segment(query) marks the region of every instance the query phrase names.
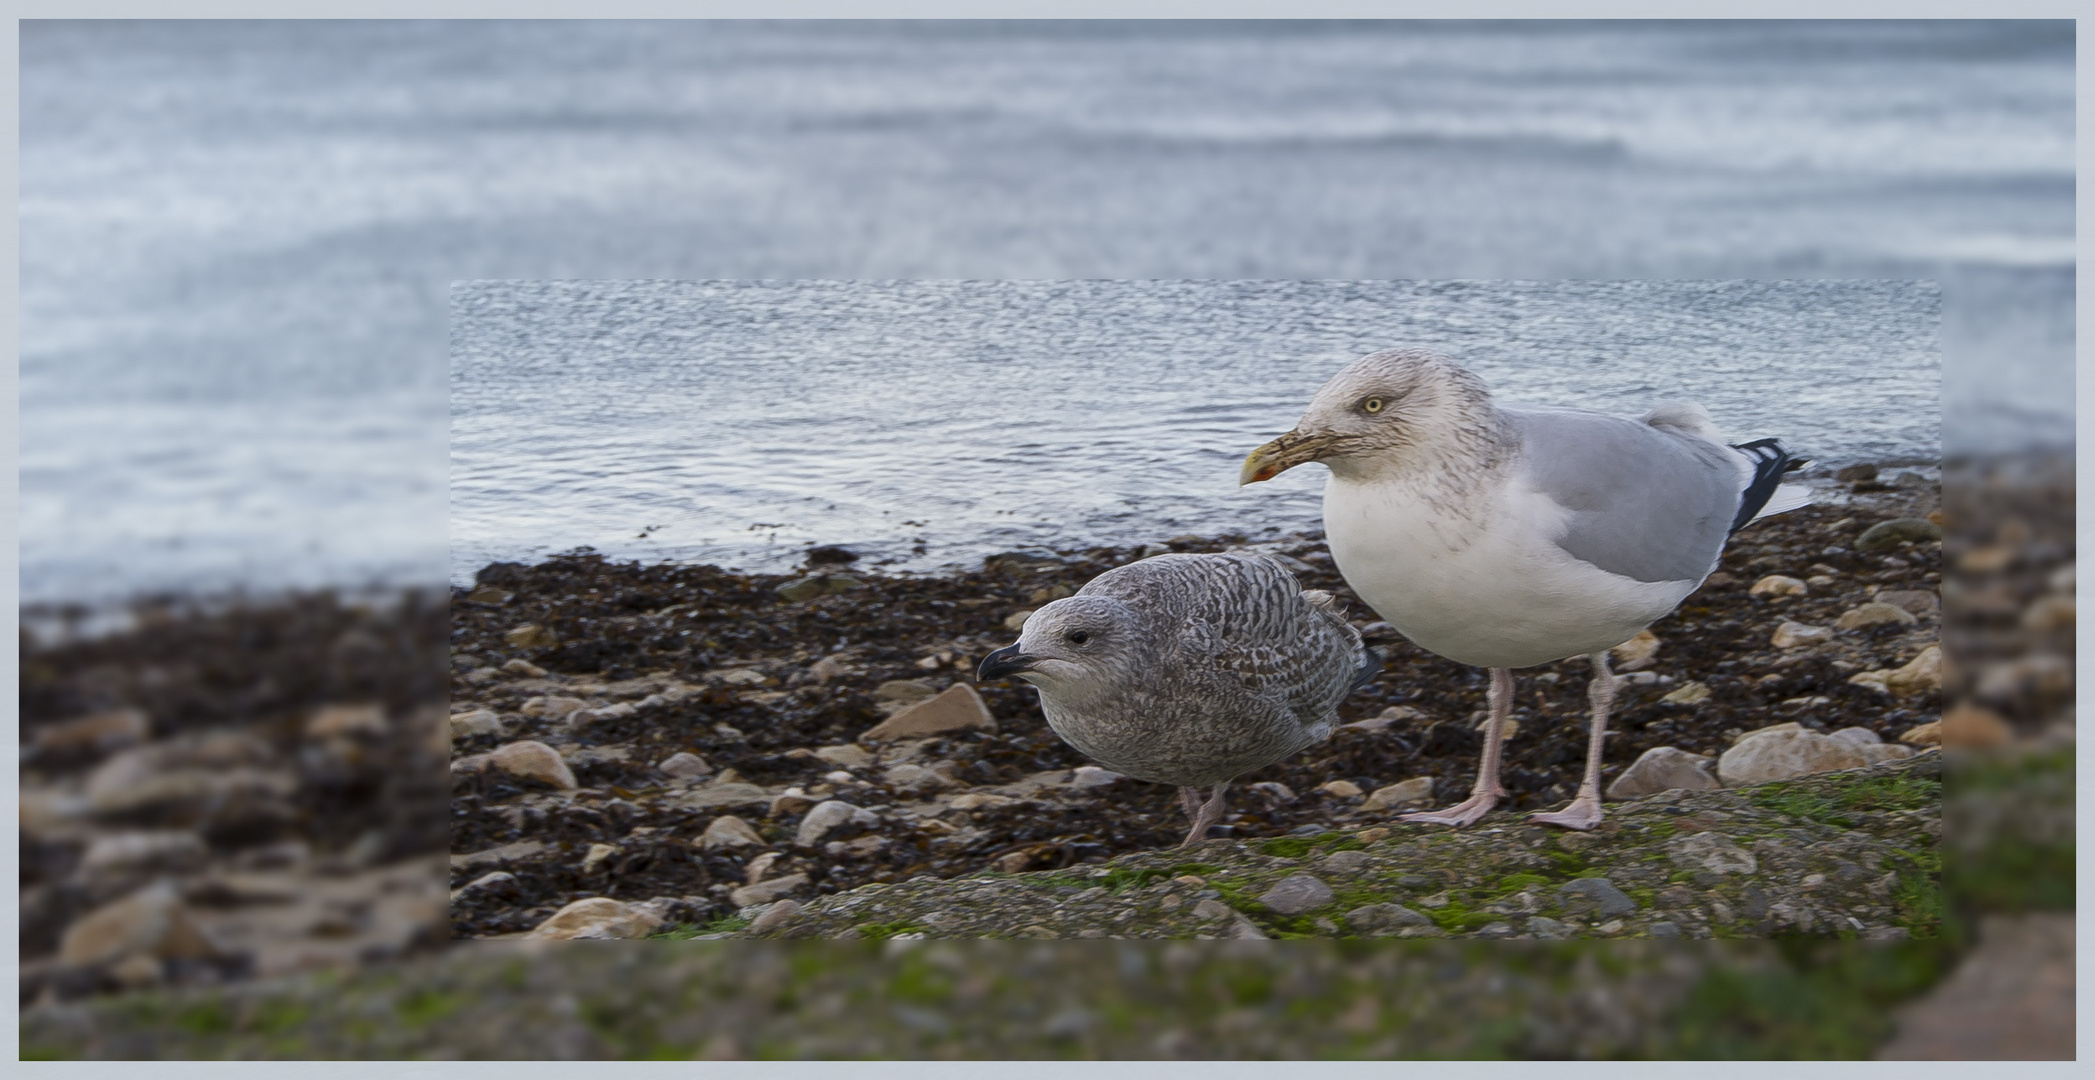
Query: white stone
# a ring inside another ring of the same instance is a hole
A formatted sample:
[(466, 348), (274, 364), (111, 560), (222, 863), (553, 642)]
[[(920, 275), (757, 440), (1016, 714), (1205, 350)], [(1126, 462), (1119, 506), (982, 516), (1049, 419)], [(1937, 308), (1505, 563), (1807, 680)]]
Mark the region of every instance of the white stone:
[(1671, 746), (1660, 746), (1646, 751), (1607, 788), (1608, 799), (1629, 799), (1671, 789), (1710, 790), (1721, 786), (1713, 773), (1713, 761), (1708, 757), (1687, 752)]
[(1695, 705), (1707, 700), (1712, 692), (1707, 685), (1698, 681), (1692, 681), (1682, 685), (1660, 698), (1660, 702), (1668, 704)]
[(1789, 723), (1748, 732), (1722, 754), (1718, 763), (1718, 776), (1726, 786), (1734, 787), (1786, 779), (1822, 772), (1861, 767), (1870, 763), (1870, 757), (1852, 742), (1833, 739)]
[(1772, 574), (1762, 577), (1749, 588), (1749, 594), (1755, 596), (1780, 597), (1803, 596), (1808, 594), (1809, 589), (1806, 583), (1793, 577)]
[(587, 850), (580, 866), (580, 872), (585, 875), (591, 874), (610, 858), (618, 854), (618, 848), (613, 845), (593, 842)]
[(1424, 802), (1432, 797), (1434, 782), (1432, 777), (1418, 777), (1376, 789), (1362, 806), (1363, 811), (1385, 810), (1408, 804)]
[(829, 800), (815, 806), (803, 817), (796, 835), (796, 842), (803, 846), (812, 845), (820, 841), (830, 833), (852, 822), (861, 809), (852, 804), (838, 800)]
[(688, 752), (679, 752), (658, 763), (657, 770), (672, 777), (685, 778), (706, 775), (713, 771), (710, 765), (701, 756)]
[(1825, 628), (1811, 626), (1793, 621), (1784, 621), (1776, 629), (1771, 637), (1772, 644), (1779, 648), (1793, 648), (1825, 643), (1833, 638), (1833, 632)]
[(1077, 767), (1072, 774), (1071, 787), (1085, 788), (1109, 785), (1123, 778), (1122, 775), (1097, 766), (1087, 765)]
[(737, 888), (730, 893), (730, 903), (739, 908), (756, 904), (773, 902), (808, 884), (808, 875), (804, 873), (794, 873)]
[(862, 747), (848, 744), (821, 747), (813, 751), (815, 757), (841, 767), (849, 769), (865, 768), (873, 764), (875, 760), (874, 756)]
[(701, 836), (699, 843), (703, 850), (710, 851), (742, 847), (763, 847), (767, 845), (762, 836), (748, 823), (732, 815), (715, 818)]
[(636, 939), (646, 937), (662, 924), (663, 918), (657, 909), (647, 904), (630, 904), (604, 897), (591, 897), (568, 904), (525, 935), (532, 939)]
[(500, 736), (504, 734), (504, 728), (497, 713), (487, 709), (478, 709), (452, 715), (449, 718), (450, 737), (455, 741), (485, 735)]
[(1841, 630), (1854, 630), (1886, 625), (1914, 625), (1919, 621), (1912, 613), (1901, 607), (1881, 602), (1870, 602), (1844, 612), (1835, 622), (1835, 628)]

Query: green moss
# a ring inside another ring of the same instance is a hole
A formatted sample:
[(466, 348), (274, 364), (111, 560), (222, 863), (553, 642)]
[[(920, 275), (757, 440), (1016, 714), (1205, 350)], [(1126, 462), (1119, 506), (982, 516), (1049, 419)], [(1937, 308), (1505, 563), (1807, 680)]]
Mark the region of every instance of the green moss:
[(443, 1019), (456, 1011), (466, 1003), (460, 996), (433, 989), (417, 989), (407, 993), (399, 1000), (398, 1011), (403, 1021), (411, 1027), (421, 1027)]
[(746, 928), (754, 919), (748, 916), (730, 915), (715, 919), (705, 924), (682, 923), (648, 936), (652, 939), (677, 940), (689, 940), (703, 934), (728, 933)]
[(1266, 840), (1260, 843), (1259, 850), (1266, 855), (1287, 858), (1298, 858), (1309, 853), (1314, 848), (1310, 838), (1302, 837), (1281, 837)]
[(1933, 778), (1905, 775), (1871, 777), (1841, 791), (1838, 802), (1845, 808), (1860, 811), (1903, 811), (1939, 806), (1942, 795), (1941, 782)]
[(1713, 968), (1692, 991), (1666, 1028), (1671, 1038), (1656, 1056), (1689, 1059), (1864, 1059), (1891, 1034), (1893, 1006), (1925, 990), (1947, 973), (1957, 956), (1942, 942), (1859, 943), (1839, 941), (1782, 941), (1779, 946), (1785, 963), (1764, 969)]
[(1426, 909), (1424, 913), (1440, 928), (1450, 933), (1469, 933), (1502, 919), (1500, 915), (1484, 911), (1472, 911), (1463, 901), (1451, 899), (1449, 903), (1440, 907)]
[(1960, 760), (1953, 765), (1948, 777), (1951, 792), (1957, 794), (1999, 790), (2024, 790), (2031, 786), (2033, 780), (2048, 780), (2056, 777), (2071, 782), (2075, 771), (2074, 749), (2069, 746), (2041, 752), (1991, 756)]
[(2076, 896), (2075, 876), (2076, 856), (2072, 842), (2040, 843), (2007, 834), (1971, 851), (1959, 850), (1949, 869), (1946, 886), (1959, 903), (1984, 911), (2073, 910)]
[(190, 1033), (201, 1036), (218, 1036), (230, 1032), (233, 1027), (232, 1018), (222, 1002), (214, 999), (196, 1003), (178, 1010), (170, 1019), (173, 1026)]

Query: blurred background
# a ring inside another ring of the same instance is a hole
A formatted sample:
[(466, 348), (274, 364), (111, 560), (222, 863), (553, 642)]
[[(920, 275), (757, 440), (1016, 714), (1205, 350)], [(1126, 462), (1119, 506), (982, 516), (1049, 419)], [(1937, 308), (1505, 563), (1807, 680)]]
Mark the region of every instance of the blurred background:
[[(1737, 1002), (1866, 1001), (1865, 1037), (1828, 1050), (1770, 1019), (1729, 1052), (1868, 1054), (1890, 1037), (1889, 1004), (1965, 977), (1992, 939), (2056, 957), (2072, 926), (2020, 919), (1986, 934), (1981, 913), (2070, 908), (2074, 27), (2069, 23), (302, 23), (21, 23), (20, 328), (24, 1004), (382, 960), (419, 951), (441, 910), (439, 818), (447, 491), (447, 291), (454, 280), (497, 278), (1926, 278), (1942, 283), (1943, 400), (1951, 673), (1973, 708), (1945, 737), (2030, 749), (1985, 792), (2029, 788), (2027, 768), (2064, 784), (2065, 818), (2002, 811), (1969, 819), (2023, 838), (2016, 859), (1968, 880), (1974, 936), (1948, 945), (1698, 954), (1690, 983), (1727, 971)], [(127, 1041), (62, 1008), (39, 1022), (55, 1053), (217, 1053), (223, 1045)], [(1617, 1043), (1472, 1041), (1467, 1052), (1656, 1053), (1642, 1035)], [(215, 947), (171, 931), (142, 946), (129, 928), (179, 926), (216, 909)], [(1111, 1052), (1078, 1040), (955, 1045), (963, 1052)], [(644, 1052), (599, 1032), (542, 1052)], [(1271, 988), (1214, 1005), (1221, 1013), (1286, 1005)], [(119, 820), (172, 836), (93, 845)], [(1165, 1057), (1228, 1049), (1198, 1041), (1151, 1048)], [(412, 1053), (503, 1052), (439, 1039)], [(906, 1052), (903, 1044), (845, 1043), (836, 1052)], [(131, 903), (86, 932), (76, 915)], [(692, 1036), (692, 1052), (754, 1053)], [(196, 886), (196, 866), (239, 871)]]

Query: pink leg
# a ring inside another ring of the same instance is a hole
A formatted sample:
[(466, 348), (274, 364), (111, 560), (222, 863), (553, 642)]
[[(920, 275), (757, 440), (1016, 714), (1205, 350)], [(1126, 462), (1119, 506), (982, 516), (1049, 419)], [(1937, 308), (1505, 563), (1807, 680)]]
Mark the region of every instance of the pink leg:
[(1510, 670), (1495, 667), (1491, 670), (1487, 697), (1489, 712), (1479, 773), (1470, 798), (1459, 804), (1441, 811), (1412, 813), (1400, 816), (1399, 821), (1465, 826), (1484, 816), (1505, 793), (1499, 782), (1499, 770), (1504, 724), (1512, 709), (1513, 680)]
[(1574, 800), (1562, 811), (1531, 815), (1528, 820), (1535, 823), (1556, 825), (1582, 831), (1596, 827), (1603, 819), (1599, 781), (1605, 729), (1614, 693), (1614, 677), (1610, 671), (1606, 651), (1589, 656), (1593, 671), (1588, 690), (1592, 711), (1588, 751), (1584, 776)]
[(1224, 794), (1228, 785), (1226, 781), (1215, 785), (1212, 796), (1204, 805), (1200, 804), (1197, 789), (1190, 787), (1180, 788), (1182, 800), (1192, 821), (1188, 835), (1180, 846), (1185, 847), (1205, 838), (1208, 829), (1221, 820), (1224, 812)]

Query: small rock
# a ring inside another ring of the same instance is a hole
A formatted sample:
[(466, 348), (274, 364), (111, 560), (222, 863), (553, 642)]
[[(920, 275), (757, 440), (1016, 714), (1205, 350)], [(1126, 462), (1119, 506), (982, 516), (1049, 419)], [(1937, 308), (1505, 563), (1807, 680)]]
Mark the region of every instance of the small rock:
[(809, 880), (806, 873), (795, 873), (736, 888), (729, 893), (730, 903), (739, 908), (761, 903), (768, 903), (782, 898), (788, 894), (806, 886)]
[(1903, 608), (1884, 602), (1871, 602), (1846, 611), (1835, 621), (1835, 628), (1841, 630), (1852, 630), (1887, 625), (1912, 625), (1918, 622), (1917, 617)]
[(856, 769), (868, 767), (874, 763), (874, 756), (863, 748), (855, 745), (845, 744), (821, 747), (813, 751), (815, 757), (830, 763), (849, 769)]
[(698, 840), (702, 849), (708, 852), (741, 847), (763, 847), (768, 846), (763, 838), (750, 824), (735, 816), (721, 816), (712, 821)]
[(546, 670), (520, 658), (510, 660), (501, 665), (501, 671), (531, 678), (543, 678), (548, 674)]
[(1296, 796), (1292, 789), (1283, 783), (1275, 781), (1266, 781), (1246, 786), (1246, 791), (1257, 793), (1274, 804), (1284, 804), (1294, 801)]
[(469, 871), (482, 866), (496, 865), (509, 862), (520, 862), (547, 850), (547, 844), (537, 840), (523, 840), (480, 851), (450, 856), (449, 864), (452, 871)]
[(856, 816), (862, 812), (858, 806), (839, 800), (829, 800), (816, 805), (803, 817), (796, 835), (796, 842), (803, 846), (812, 845), (822, 840), (830, 833), (852, 822)]
[(772, 804), (772, 795), (760, 786), (728, 779), (728, 774), (723, 773), (712, 782), (677, 797), (675, 804), (681, 807), (695, 809)]
[(581, 874), (589, 876), (607, 860), (617, 854), (619, 849), (613, 845), (593, 842), (587, 850), (579, 868)]
[[(1758, 872), (1758, 864), (1754, 855), (1720, 833), (1706, 831), (1673, 838), (1666, 843), (1665, 849), (1670, 859), (1683, 870), (1700, 870), (1721, 875), (1735, 873), (1750, 875)], [(1602, 916), (1625, 913), (1602, 910)]]
[(918, 793), (937, 790), (952, 786), (953, 780), (933, 769), (911, 763), (902, 763), (889, 768), (883, 778), (886, 784), (899, 790)]
[(860, 579), (844, 575), (814, 574), (777, 586), (775, 591), (789, 601), (798, 602), (807, 600), (817, 596), (838, 593), (861, 587), (864, 583)]
[(1826, 628), (1810, 626), (1793, 621), (1786, 620), (1779, 625), (1772, 635), (1772, 644), (1779, 648), (1793, 648), (1824, 643), (1831, 640), (1833, 635), (1832, 631)]
[(1627, 641), (1613, 647), (1610, 652), (1619, 666), (1617, 670), (1629, 671), (1644, 665), (1655, 657), (1661, 643), (1659, 638), (1649, 630), (1643, 630)]
[(1972, 749), (1999, 746), (2013, 741), (2014, 734), (2011, 726), (1999, 715), (1980, 706), (1965, 704), (1951, 709), (1938, 721), (1941, 744), (1947, 747)]
[(587, 725), (599, 722), (629, 718), (637, 713), (637, 708), (633, 703), (621, 702), (598, 707), (575, 710), (567, 714), (567, 725), (573, 730), (578, 730)]
[[(1517, 736), (1520, 730), (1520, 725), (1519, 721), (1509, 716), (1502, 721), (1501, 730), (1501, 739), (1507, 741), (1511, 741)], [(1490, 721), (1488, 711), (1480, 710), (1476, 715), (1474, 729), (1481, 733), (1485, 731)]]
[(1268, 908), (1286, 915), (1294, 915), (1329, 904), (1335, 899), (1335, 894), (1325, 883), (1311, 875), (1298, 873), (1280, 880), (1258, 898)]
[(90, 912), (68, 926), (61, 939), (58, 956), (60, 963), (70, 966), (86, 966), (106, 963), (135, 955), (159, 959), (204, 959), (219, 955), (220, 948), (195, 922), (170, 882), (162, 881)]
[(1321, 785), (1318, 789), (1330, 795), (1340, 798), (1359, 798), (1363, 793), (1359, 786), (1349, 781), (1343, 780), (1334, 780)]
[(525, 935), (531, 939), (576, 940), (601, 939), (643, 939), (662, 925), (663, 918), (657, 909), (646, 904), (626, 903), (605, 897), (593, 897), (575, 901), (565, 906)]
[(1544, 940), (1559, 940), (1568, 939), (1576, 936), (1575, 928), (1566, 923), (1543, 916), (1530, 916), (1525, 925), (1526, 934), (1534, 938)]
[(1941, 684), (1941, 651), (1939, 645), (1929, 645), (1902, 667), (1884, 672), (1883, 683), (1885, 689), (1896, 696), (1911, 696), (1940, 690)]
[(765, 880), (769, 875), (770, 870), (785, 857), (781, 852), (768, 852), (756, 856), (749, 861), (744, 870), (744, 885), (753, 885)]
[(1347, 874), (1358, 873), (1371, 865), (1373, 859), (1364, 852), (1357, 850), (1345, 850), (1332, 853), (1322, 860), (1322, 864), (1326, 869), (1336, 873)]
[(1627, 896), (1607, 878), (1578, 878), (1559, 886), (1558, 891), (1561, 897), (1578, 897), (1592, 900), (1598, 905), (1598, 916), (1604, 918), (1633, 914), (1638, 908), (1636, 901)]
[(1925, 590), (1880, 590), (1874, 597), (1874, 601), (1891, 605), (1918, 616), (1928, 616), (1936, 614), (1940, 607), (1939, 597), (1934, 592)]
[(2046, 633), (2071, 629), (2076, 625), (2076, 608), (2074, 599), (2067, 596), (2045, 596), (2036, 600), (2024, 611), (2021, 621), (2024, 628), (2037, 633)]
[(539, 649), (556, 647), (559, 643), (558, 635), (550, 629), (536, 624), (526, 623), (513, 628), (504, 635), (505, 642), (512, 648), (525, 649)]
[(467, 602), (479, 605), (497, 606), (508, 601), (513, 594), (491, 585), (482, 585), (467, 593), (463, 599)]
[(1204, 921), (1214, 921), (1234, 917), (1236, 913), (1228, 906), (1212, 898), (1208, 898), (1200, 901), (1194, 908), (1192, 913), (1195, 917)]
[(150, 737), (150, 723), (146, 715), (138, 709), (123, 708), (85, 716), (46, 728), (38, 732), (34, 744), (40, 751), (63, 754), (77, 753), (85, 751), (108, 752), (141, 742)]
[(1872, 729), (1856, 726), (1850, 726), (1827, 734), (1829, 738), (1845, 741), (1861, 746), (1882, 744), (1882, 738)]
[(971, 728), (995, 731), (995, 722), (975, 690), (962, 682), (936, 696), (900, 710), (878, 725), (858, 736), (859, 740), (891, 740)]
[(1088, 788), (1109, 785), (1123, 778), (1122, 775), (1097, 766), (1086, 765), (1077, 767), (1072, 774), (1071, 786), (1077, 788)]
[(799, 902), (789, 899), (784, 899), (774, 902), (769, 906), (748, 925), (748, 932), (757, 934), (766, 933), (782, 928), (796, 919), (803, 907)]
[(965, 811), (994, 808), (1011, 805), (1018, 801), (1007, 796), (976, 792), (971, 792), (954, 797), (949, 804), (953, 809)]
[(1389, 828), (1374, 827), (1359, 831), (1356, 836), (1362, 843), (1373, 843), (1387, 838), (1392, 834)]
[(1809, 731), (1794, 722), (1748, 732), (1721, 755), (1718, 762), (1718, 776), (1726, 786), (1737, 787), (1823, 772), (1861, 767), (1869, 763), (1869, 756), (1854, 744)]
[(1033, 609), (1021, 609), (1014, 612), (1005, 618), (1002, 624), (1005, 629), (1015, 632), (1022, 631), (1024, 625), (1033, 613)]
[(540, 780), (563, 790), (571, 790), (578, 786), (568, 765), (553, 748), (541, 742), (526, 740), (505, 745), (485, 756), (487, 766), (501, 770), (519, 778)]
[(1678, 925), (1670, 921), (1662, 921), (1652, 922), (1647, 929), (1647, 934), (1651, 937), (1657, 939), (1680, 938), (1682, 934)]
[(849, 669), (838, 656), (830, 656), (817, 661), (809, 667), (809, 675), (819, 685), (847, 675)]
[(451, 715), (448, 720), (451, 740), (462, 740), (480, 736), (502, 736), (505, 732), (498, 715), (492, 709), (477, 709), (468, 712)]
[(711, 766), (700, 755), (681, 751), (659, 762), (656, 767), (659, 772), (672, 777), (685, 778), (707, 775), (713, 771)]
[(1915, 542), (1938, 541), (1943, 538), (1940, 527), (1926, 520), (1906, 518), (1881, 522), (1868, 529), (1857, 539), (1855, 546), (1858, 551), (1874, 553), (1893, 549), (1903, 542)]
[(1376, 789), (1362, 806), (1363, 811), (1385, 810), (1404, 805), (1424, 802), (1432, 797), (1434, 781), (1432, 777), (1418, 777)]
[(1607, 798), (1616, 800), (1636, 798), (1664, 790), (1680, 789), (1693, 790), (1712, 790), (1722, 786), (1714, 776), (1712, 759), (1668, 746), (1660, 746), (1646, 751), (1607, 788)]
[(454, 901), (478, 894), (485, 894), (497, 897), (514, 896), (518, 891), (518, 880), (515, 875), (506, 871), (494, 871), (483, 875), (452, 891), (449, 898)]
[(1939, 746), (1942, 741), (1942, 721), (1936, 720), (1915, 726), (1900, 736), (1900, 741), (1915, 746)]
[(1360, 934), (1370, 936), (1390, 936), (1407, 927), (1429, 927), (1435, 925), (1429, 917), (1408, 907), (1390, 903), (1378, 903), (1360, 907), (1346, 913), (1345, 920), (1348, 927)]
[(81, 869), (93, 875), (128, 875), (158, 872), (179, 873), (199, 868), (208, 859), (208, 849), (202, 838), (193, 832), (182, 830), (157, 830), (99, 835), (90, 843), (81, 859)]
[(378, 705), (325, 706), (310, 717), (305, 727), (305, 736), (310, 739), (323, 739), (356, 736), (382, 737), (388, 731), (383, 707)]
[(1684, 684), (1660, 698), (1660, 703), (1667, 704), (1694, 705), (1707, 700), (1711, 695), (1711, 689), (1705, 684), (1698, 681), (1691, 681)]
[(1842, 468), (1836, 472), (1835, 479), (1843, 482), (1866, 481), (1875, 480), (1878, 474), (1877, 467), (1873, 464), (1859, 464)]
[(824, 846), (825, 853), (834, 859), (868, 858), (876, 854), (887, 846), (888, 841), (885, 837), (870, 834), (847, 842), (830, 842)]
[(1803, 596), (1808, 594), (1809, 589), (1806, 583), (1793, 577), (1781, 575), (1767, 575), (1755, 582), (1749, 589), (1749, 595), (1757, 596), (1776, 597)]
[(530, 716), (543, 716), (556, 719), (561, 718), (586, 707), (586, 702), (577, 698), (561, 696), (541, 696), (527, 699), (519, 709), (522, 714)]
[(805, 793), (801, 788), (791, 787), (770, 800), (767, 816), (775, 817), (782, 814), (789, 815), (802, 813), (816, 804), (820, 800)]

